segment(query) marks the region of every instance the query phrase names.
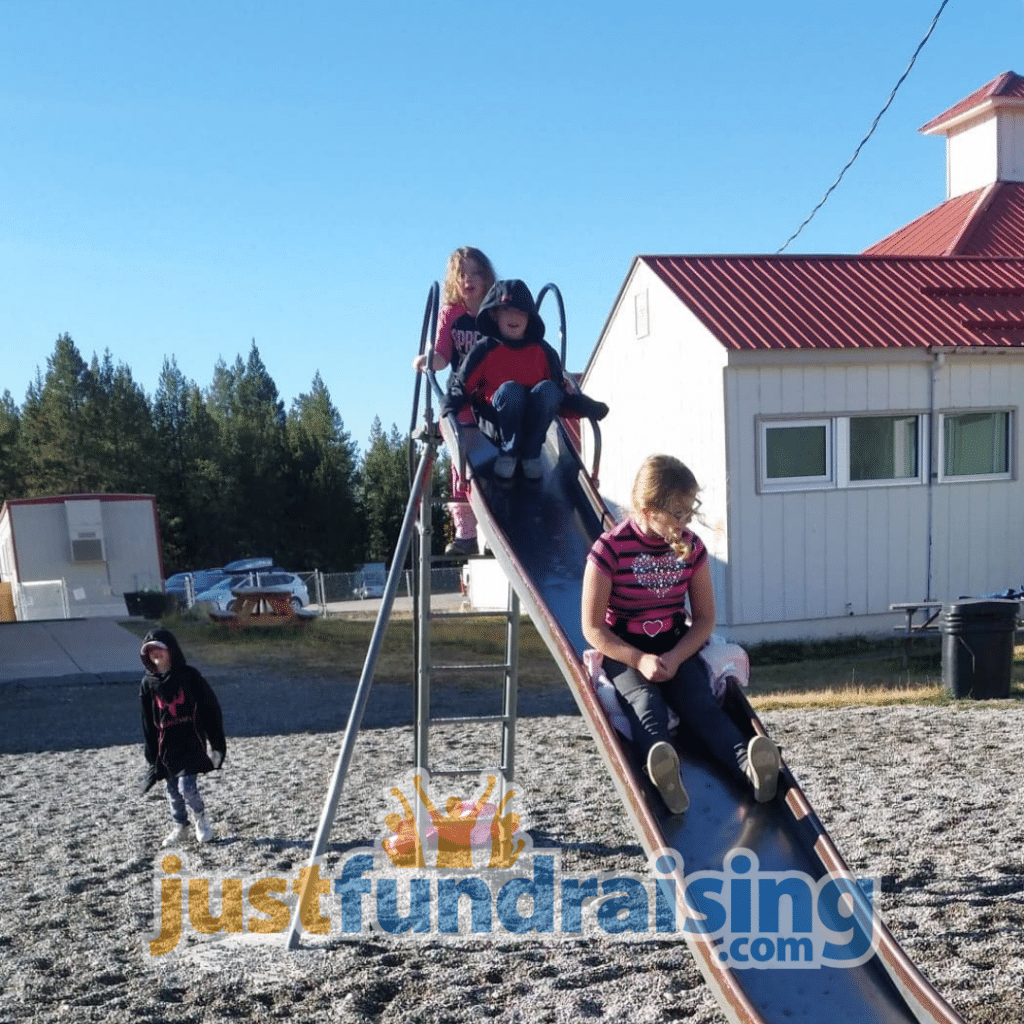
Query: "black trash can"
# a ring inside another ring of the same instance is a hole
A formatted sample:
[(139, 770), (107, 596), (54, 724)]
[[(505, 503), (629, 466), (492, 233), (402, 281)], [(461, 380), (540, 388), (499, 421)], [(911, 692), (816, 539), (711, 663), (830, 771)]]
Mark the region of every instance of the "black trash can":
[(956, 698), (1008, 698), (1011, 683), (1016, 623), (1021, 604), (1017, 600), (995, 599), (966, 599), (944, 606), (940, 620), (943, 684)]

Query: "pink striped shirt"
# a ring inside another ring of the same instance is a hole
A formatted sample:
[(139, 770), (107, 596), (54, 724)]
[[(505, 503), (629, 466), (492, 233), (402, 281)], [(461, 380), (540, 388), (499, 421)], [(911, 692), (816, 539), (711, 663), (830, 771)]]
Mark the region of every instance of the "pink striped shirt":
[[(450, 365), (452, 374), (456, 373), (462, 361), (480, 338), (475, 325), (475, 316), (469, 312), (467, 307), (461, 302), (442, 306), (439, 315), (434, 351), (444, 357)], [(458, 422), (466, 424), (475, 424), (472, 408), (466, 406), (457, 416)]]
[(693, 545), (690, 557), (683, 562), (665, 541), (645, 536), (634, 519), (630, 517), (611, 530), (604, 533), (595, 541), (588, 555), (588, 561), (603, 575), (611, 580), (612, 586), (605, 621), (609, 626), (625, 621), (665, 619), (685, 613), (685, 600), (690, 579), (707, 557), (706, 549), (699, 537), (687, 530), (681, 535)]

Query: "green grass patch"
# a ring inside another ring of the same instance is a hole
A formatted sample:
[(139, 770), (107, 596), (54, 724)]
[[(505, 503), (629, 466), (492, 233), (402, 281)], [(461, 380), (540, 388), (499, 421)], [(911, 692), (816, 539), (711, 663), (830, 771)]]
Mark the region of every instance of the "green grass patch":
[[(752, 680), (746, 692), (755, 710), (911, 704), (943, 704), (954, 700), (942, 684), (941, 646), (938, 637), (918, 637), (906, 648), (903, 640), (848, 637), (820, 641), (768, 642), (749, 646)], [(370, 619), (317, 619), (302, 627), (251, 627), (237, 629), (186, 616), (166, 619), (164, 624), (175, 632), (189, 660), (204, 666), (264, 667), (271, 671), (315, 677), (359, 678), (376, 624)], [(504, 665), (506, 640), (504, 616), (432, 619), (432, 654), (435, 665)], [(412, 683), (414, 676), (414, 624), (410, 618), (394, 617), (385, 629), (374, 679), (381, 682)], [(518, 656), (521, 685), (539, 687), (563, 684), (561, 674), (529, 618), (522, 619)], [(1016, 647), (1010, 699), (1024, 700), (1024, 647)], [(493, 685), (499, 667), (457, 673), (461, 685)], [(141, 638), (154, 624), (133, 620), (124, 624)]]

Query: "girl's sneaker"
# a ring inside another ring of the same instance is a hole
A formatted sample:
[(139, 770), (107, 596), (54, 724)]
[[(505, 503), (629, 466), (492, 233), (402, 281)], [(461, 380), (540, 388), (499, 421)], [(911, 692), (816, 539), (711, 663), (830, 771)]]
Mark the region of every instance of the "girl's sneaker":
[(175, 823), (171, 832), (167, 834), (162, 844), (163, 847), (168, 847), (180, 845), (185, 839), (188, 834), (188, 825), (186, 821), (185, 823)]
[(472, 556), (477, 554), (477, 537), (467, 538), (463, 537), (461, 538), (457, 537), (446, 546), (445, 554), (451, 556)]
[(523, 458), (521, 462), (524, 477), (527, 479), (536, 480), (541, 478), (543, 474), (542, 466), (542, 462), (540, 458), (530, 459)]
[(747, 764), (746, 773), (754, 788), (755, 799), (760, 803), (770, 802), (776, 795), (778, 778), (781, 766), (781, 759), (778, 746), (766, 736), (758, 735), (750, 740), (747, 751)]
[(680, 765), (678, 755), (674, 747), (666, 741), (658, 741), (650, 748), (647, 759), (647, 772), (670, 812), (675, 815), (684, 813), (689, 808), (689, 798), (680, 778)]

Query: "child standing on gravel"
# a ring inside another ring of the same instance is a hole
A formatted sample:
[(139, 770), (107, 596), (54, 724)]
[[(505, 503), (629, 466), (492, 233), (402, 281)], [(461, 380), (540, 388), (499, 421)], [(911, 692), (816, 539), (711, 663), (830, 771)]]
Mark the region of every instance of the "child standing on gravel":
[(213, 833), (195, 776), (220, 768), (224, 761), (226, 746), (220, 705), (212, 689), (199, 671), (188, 664), (175, 636), (168, 629), (158, 628), (147, 633), (140, 652), (146, 670), (140, 693), (146, 759), (149, 765), (144, 792), (161, 779), (165, 779), (173, 827), (162, 844), (167, 847), (183, 842), (188, 830), (187, 808), (192, 810), (196, 840), (202, 843), (211, 841)]

